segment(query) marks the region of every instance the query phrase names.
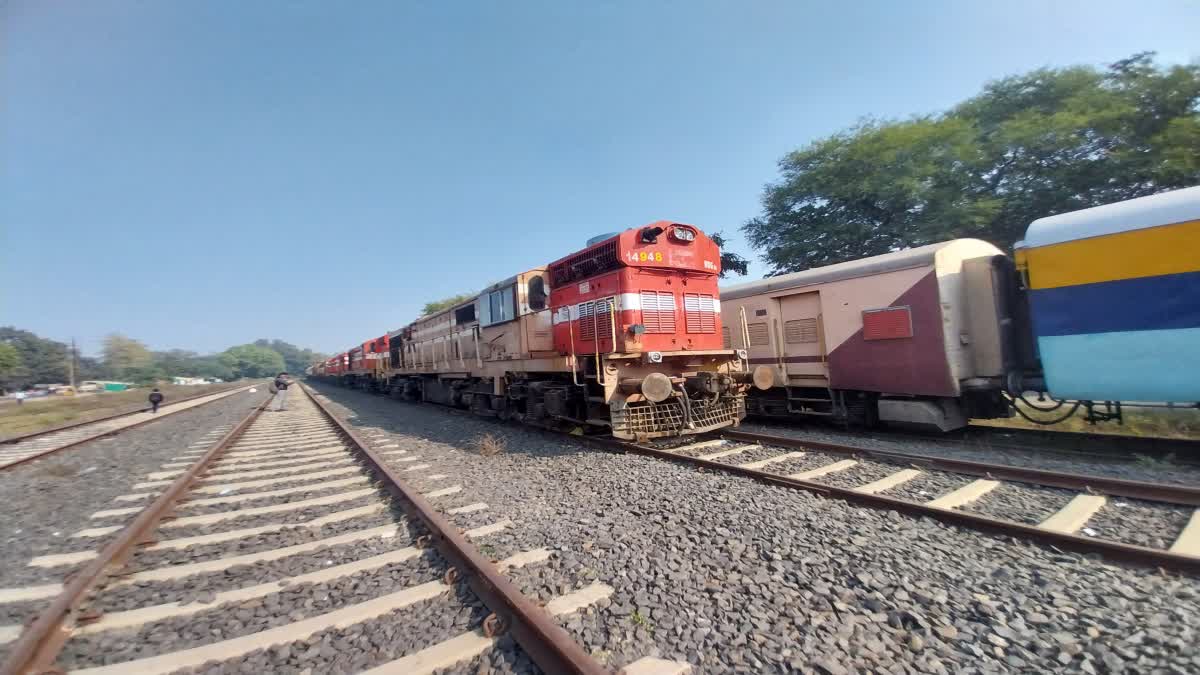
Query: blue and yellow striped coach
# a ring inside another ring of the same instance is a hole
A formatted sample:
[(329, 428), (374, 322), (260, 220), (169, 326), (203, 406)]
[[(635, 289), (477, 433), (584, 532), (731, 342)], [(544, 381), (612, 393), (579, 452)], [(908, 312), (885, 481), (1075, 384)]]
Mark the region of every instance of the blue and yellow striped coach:
[(1033, 331), (1048, 389), (1055, 397), (1099, 401), (1200, 401), (1200, 186), (1034, 220), (1016, 251), (1016, 266), (1026, 274)]

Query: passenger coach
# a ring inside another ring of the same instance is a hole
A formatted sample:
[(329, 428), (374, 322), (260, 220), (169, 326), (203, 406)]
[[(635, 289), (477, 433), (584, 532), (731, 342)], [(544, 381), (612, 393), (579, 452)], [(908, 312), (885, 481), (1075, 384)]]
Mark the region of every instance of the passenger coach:
[(1027, 276), (1034, 331), (1047, 387), (1056, 397), (1097, 401), (1147, 401), (1200, 402), (1200, 186), (1044, 218), (1033, 222), (1016, 248), (1017, 265)]

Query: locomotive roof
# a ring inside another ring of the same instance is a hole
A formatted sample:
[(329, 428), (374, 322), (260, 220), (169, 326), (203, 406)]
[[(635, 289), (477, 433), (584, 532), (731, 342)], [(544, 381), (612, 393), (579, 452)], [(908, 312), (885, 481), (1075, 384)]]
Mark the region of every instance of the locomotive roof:
[(1038, 219), (1029, 225), (1024, 242), (1018, 242), (1017, 247), (1031, 248), (1088, 238), (1200, 219), (1200, 186), (1158, 194)]
[[(936, 243), (861, 259), (811, 269), (721, 288), (720, 294), (723, 301), (806, 286), (933, 264), (938, 251), (964, 239)], [(983, 244), (977, 240), (969, 240)]]

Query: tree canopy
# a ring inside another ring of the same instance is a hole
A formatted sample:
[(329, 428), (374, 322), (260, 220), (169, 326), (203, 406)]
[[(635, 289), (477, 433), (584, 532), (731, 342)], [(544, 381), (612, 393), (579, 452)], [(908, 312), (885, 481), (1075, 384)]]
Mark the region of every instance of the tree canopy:
[(104, 338), (102, 350), (104, 367), (114, 377), (135, 380), (153, 379), (154, 358), (151, 352), (143, 343), (118, 333), (113, 333)]
[(14, 388), (23, 387), (38, 383), (58, 383), (66, 381), (68, 373), (67, 363), (68, 347), (63, 343), (42, 338), (31, 332), (17, 329), (11, 326), (0, 327), (0, 342), (11, 346), (18, 354), (19, 364), (3, 376), (2, 384), (6, 388)]
[(6, 342), (0, 342), (0, 388), (5, 388), (9, 379), (17, 375), (23, 368), (23, 364), (20, 353), (14, 346)]
[(422, 310), (422, 316), (429, 315), (475, 298), (478, 294), (470, 293), (463, 293), (434, 301), (430, 301), (425, 304)]
[(290, 343), (277, 339), (270, 340), (264, 339), (255, 340), (255, 345), (272, 349), (283, 357), (287, 371), (291, 373), (302, 373), (308, 366), (325, 359), (325, 355), (306, 348), (302, 349)]
[(1156, 66), (1152, 53), (1142, 53), (1104, 68), (1084, 67), (1042, 69), (988, 83), (980, 94), (943, 113), (901, 121), (871, 120), (785, 155), (779, 163), (782, 179), (764, 188), (762, 214), (744, 224), (743, 231), (776, 275), (960, 237), (980, 237), (1006, 249), (1021, 238), (1028, 224), (1037, 218), (1200, 184), (1200, 65)]
[(246, 344), (229, 348), (218, 357), (221, 364), (230, 370), (235, 377), (258, 378), (272, 376), (287, 369), (283, 356), (273, 349), (255, 344)]
[(738, 254), (726, 250), (727, 238), (720, 232), (713, 232), (708, 235), (711, 240), (721, 249), (720, 258), (721, 271), (718, 277), (725, 278), (731, 273), (735, 273), (742, 276), (747, 275), (749, 268), (749, 260)]
[[(309, 349), (303, 349), (281, 340), (258, 340), (254, 345), (243, 345), (220, 354), (203, 355), (189, 350), (172, 349), (163, 351), (150, 351), (142, 342), (114, 332), (103, 340), (101, 360), (85, 356), (77, 356), (76, 380), (115, 379), (146, 384), (177, 376), (216, 378), (231, 380), (241, 377), (261, 377), (285, 370), (298, 373), (325, 356)], [(64, 343), (42, 338), (31, 332), (9, 327), (0, 327), (0, 391), (20, 388), (39, 383), (65, 383), (68, 378), (67, 364), (69, 349)], [(244, 347), (251, 347), (255, 350), (247, 354)]]

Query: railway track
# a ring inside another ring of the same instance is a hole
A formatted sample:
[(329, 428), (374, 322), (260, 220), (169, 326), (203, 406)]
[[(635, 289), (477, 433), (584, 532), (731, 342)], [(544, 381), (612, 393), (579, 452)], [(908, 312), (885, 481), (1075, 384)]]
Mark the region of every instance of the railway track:
[[(260, 672), (350, 670), (377, 673), (423, 673), (467, 661), (492, 648), (501, 634), (509, 634), (523, 653), (545, 672), (602, 672), (602, 667), (569, 638), (552, 616), (583, 610), (607, 595), (599, 583), (557, 596), (541, 608), (520, 594), (503, 573), (548, 560), (549, 549), (529, 550), (497, 562), (484, 558), (473, 544), (513, 525), (503, 518), (463, 532), (453, 523), (454, 514), (487, 512), (487, 504), (472, 503), (438, 514), (433, 504), (462, 490), (449, 484), (419, 493), (400, 474), (429, 467), (419, 457), (355, 432), (300, 388), (289, 412), (264, 414), (259, 407), (213, 445), (180, 457), (92, 516), (98, 526), (74, 534), (76, 539), (104, 543), (100, 551), (82, 544), (77, 551), (32, 559), (30, 565), (71, 571), (66, 584), (0, 590), (0, 602), (51, 601), (11, 647), (2, 673), (44, 672), (52, 668), (85, 673), (164, 673), (217, 666)], [(678, 665), (649, 658), (629, 666), (639, 673), (679, 672)]]
[(971, 529), (1019, 538), (1085, 554), (1098, 554), (1112, 560), (1200, 574), (1200, 488), (1029, 469), (1010, 465), (985, 463), (729, 430), (690, 439), (640, 444), (599, 437), (571, 437), (589, 446), (619, 452), (632, 452), (710, 470), (737, 474), (775, 485), (814, 492), (865, 506), (931, 518)]
[[(1099, 432), (1095, 433), (1000, 426), (983, 423), (973, 423), (966, 428), (946, 434), (927, 433), (905, 430), (895, 431), (901, 438), (910, 437), (942, 445), (954, 445), (1033, 456), (1053, 453), (1069, 459), (1133, 462), (1141, 458), (1166, 459), (1191, 466), (1200, 466), (1200, 439), (1125, 435)], [(865, 431), (864, 438), (881, 438)]]
[(704, 437), (651, 444), (634, 444), (605, 439), (585, 439), (588, 444), (646, 455), (716, 471), (734, 473), (779, 486), (811, 491), (863, 505), (931, 518), (969, 528), (1022, 538), (1082, 553), (1100, 554), (1110, 559), (1200, 574), (1200, 488), (1086, 476), (817, 442), (730, 430)]
[(72, 424), (0, 440), (0, 471), (100, 438), (111, 435), (161, 419), (170, 415), (210, 403), (249, 389), (254, 385), (244, 385), (217, 392), (185, 398), (162, 406), (159, 413), (153, 414), (146, 408), (123, 412), (92, 420)]

